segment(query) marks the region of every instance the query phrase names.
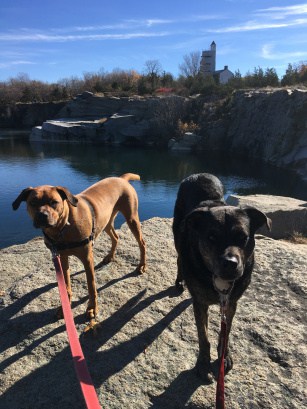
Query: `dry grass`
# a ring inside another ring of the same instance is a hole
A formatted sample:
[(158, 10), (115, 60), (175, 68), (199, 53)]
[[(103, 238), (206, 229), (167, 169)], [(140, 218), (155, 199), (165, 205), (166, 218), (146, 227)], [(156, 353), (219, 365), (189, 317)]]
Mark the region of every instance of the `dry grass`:
[(303, 244), (307, 245), (307, 237), (302, 234), (302, 233), (295, 232), (285, 240), (295, 244)]

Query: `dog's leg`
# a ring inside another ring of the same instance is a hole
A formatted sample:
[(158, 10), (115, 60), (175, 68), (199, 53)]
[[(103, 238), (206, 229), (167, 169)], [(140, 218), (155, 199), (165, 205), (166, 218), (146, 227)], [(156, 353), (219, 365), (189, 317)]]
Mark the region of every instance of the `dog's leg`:
[[(71, 283), (69, 265), (69, 260), (68, 256), (64, 256), (62, 254), (60, 258), (62, 267), (65, 283), (70, 304), (71, 302), (72, 296)], [(59, 319), (63, 318), (63, 313), (61, 305), (57, 310), (56, 315), (57, 318)]]
[(177, 261), (177, 277), (175, 283), (175, 285), (178, 291), (181, 293), (184, 291), (183, 280), (183, 278), (182, 269), (180, 256), (178, 254)]
[(103, 264), (107, 264), (114, 260), (114, 257), (117, 245), (118, 240), (118, 236), (114, 228), (113, 222), (115, 215), (110, 221), (106, 227), (104, 231), (108, 234), (111, 239), (111, 249), (108, 255), (104, 257), (103, 262)]
[(128, 225), (130, 229), (137, 241), (140, 249), (140, 260), (139, 264), (137, 268), (137, 272), (144, 273), (146, 269), (146, 252), (145, 241), (143, 240), (139, 218), (136, 216), (133, 218), (126, 218), (127, 222)]
[(198, 334), (199, 346), (199, 354), (198, 359), (196, 364), (196, 368), (199, 375), (205, 383), (212, 383), (213, 381), (212, 371), (210, 363), (210, 344), (208, 338), (208, 305), (202, 304), (194, 300), (193, 304), (194, 312)]
[(94, 263), (92, 244), (87, 244), (89, 245), (85, 246), (81, 256), (79, 257), (83, 264), (85, 269), (87, 281), (88, 290), (89, 298), (87, 309), (87, 314), (91, 321), (95, 320), (97, 316), (98, 312), (97, 293), (95, 280)]
[[(225, 352), (225, 374), (226, 374), (231, 370), (233, 366), (233, 362), (229, 349), (229, 336), (231, 329), (233, 318), (235, 314), (237, 306), (237, 303), (233, 302), (230, 302), (226, 311), (227, 332), (227, 342)], [(221, 340), (219, 337), (218, 350), (218, 355), (220, 359), (221, 351)]]

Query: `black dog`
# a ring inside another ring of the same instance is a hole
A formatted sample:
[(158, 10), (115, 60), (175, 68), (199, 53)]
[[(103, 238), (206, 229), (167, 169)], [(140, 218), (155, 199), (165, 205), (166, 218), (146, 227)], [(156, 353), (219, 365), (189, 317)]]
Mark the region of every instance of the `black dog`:
[[(192, 296), (199, 341), (199, 354), (196, 366), (199, 374), (205, 382), (212, 382), (212, 370), (210, 364), (210, 344), (208, 340), (208, 307), (213, 304), (219, 304), (223, 298), (227, 300), (226, 316), (227, 324), (227, 340), (238, 301), (250, 283), (254, 260), (254, 248), (255, 244), (254, 235), (257, 229), (266, 224), (269, 229), (271, 228), (271, 220), (267, 218), (265, 214), (253, 207), (240, 208), (226, 205), (223, 198), (223, 187), (219, 179), (212, 175), (204, 173), (190, 176), (183, 180), (179, 188), (174, 211), (173, 229), (175, 244), (178, 255), (178, 273), (176, 281), (176, 285), (179, 290), (183, 290), (183, 281), (185, 282)], [(225, 374), (232, 368), (232, 362), (227, 343), (225, 357)]]

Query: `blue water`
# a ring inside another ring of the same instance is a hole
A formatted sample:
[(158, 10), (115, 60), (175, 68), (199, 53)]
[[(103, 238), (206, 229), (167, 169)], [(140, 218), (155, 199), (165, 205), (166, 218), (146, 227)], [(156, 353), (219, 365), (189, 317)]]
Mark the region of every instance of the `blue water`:
[[(20, 136), (2, 131), (0, 135), (0, 186), (1, 190), (0, 201), (0, 220), (1, 226), (0, 249), (15, 244), (23, 243), (36, 236), (41, 235), (40, 231), (33, 228), (31, 221), (27, 214), (25, 203), (21, 204), (20, 208), (14, 212), (11, 205), (23, 188), (45, 184), (66, 186), (74, 195), (104, 177), (120, 175), (127, 172), (138, 173), (141, 177), (141, 181), (132, 182), (139, 196), (139, 214), (142, 221), (156, 216), (163, 217), (172, 217), (174, 204), (179, 184), (183, 178), (193, 173), (206, 172), (213, 173), (221, 179), (225, 187), (225, 195), (236, 193), (246, 194), (259, 193), (283, 195), (306, 199), (306, 190), (302, 189), (300, 182), (292, 175), (261, 165), (222, 156), (200, 154), (196, 155), (184, 153), (176, 154), (162, 151), (132, 148), (111, 148), (90, 145), (46, 144), (30, 143), (27, 135)], [(116, 220), (116, 229), (125, 221), (120, 214)]]

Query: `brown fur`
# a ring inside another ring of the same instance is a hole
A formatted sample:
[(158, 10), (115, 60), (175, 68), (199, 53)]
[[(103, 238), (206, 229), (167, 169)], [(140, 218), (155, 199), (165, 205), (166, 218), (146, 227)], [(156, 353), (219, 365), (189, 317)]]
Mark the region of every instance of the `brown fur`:
[[(115, 251), (117, 246), (118, 236), (114, 228), (114, 220), (118, 212), (122, 213), (138, 243), (140, 250), (140, 262), (137, 268), (137, 272), (144, 273), (146, 266), (146, 256), (145, 243), (142, 236), (138, 213), (138, 199), (135, 189), (129, 184), (128, 180), (140, 180), (139, 176), (131, 173), (127, 173), (119, 177), (112, 177), (101, 180), (75, 196), (70, 193), (68, 189), (60, 186), (43, 185), (34, 188), (30, 187), (23, 190), (12, 205), (14, 210), (17, 210), (22, 201), (26, 201), (28, 213), (33, 221), (34, 227), (41, 228), (48, 237), (45, 241), (46, 246), (50, 248), (49, 238), (59, 244), (82, 242), (91, 235), (93, 226), (93, 211), (95, 224), (94, 239), (104, 230), (111, 239), (111, 250), (102, 262), (108, 263), (114, 260)], [(78, 247), (59, 251), (68, 294), (70, 302), (72, 296), (68, 257), (72, 255), (80, 259), (84, 266), (87, 280), (89, 297), (87, 312), (91, 319), (95, 319), (98, 313), (97, 296), (94, 267), (93, 248), (92, 242)]]

